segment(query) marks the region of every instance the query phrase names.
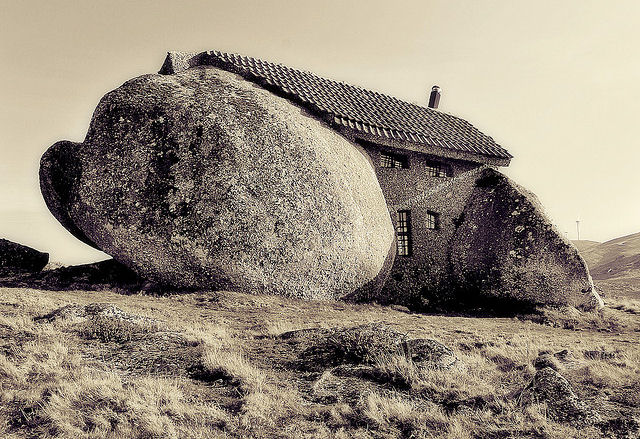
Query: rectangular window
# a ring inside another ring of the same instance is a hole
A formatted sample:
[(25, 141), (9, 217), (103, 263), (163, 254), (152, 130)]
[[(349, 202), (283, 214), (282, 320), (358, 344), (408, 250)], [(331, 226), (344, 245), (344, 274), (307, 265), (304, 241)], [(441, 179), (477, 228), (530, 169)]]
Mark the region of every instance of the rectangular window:
[(451, 175), (451, 172), (448, 166), (439, 163), (433, 162), (429, 162), (431, 163), (427, 163), (427, 175), (433, 177), (446, 177)]
[(427, 212), (426, 221), (426, 225), (427, 229), (437, 229), (439, 225), (439, 216), (437, 213), (431, 212)]
[(398, 214), (396, 231), (397, 241), (397, 251), (398, 255), (405, 256), (411, 256), (411, 234), (410, 215), (410, 211), (406, 210), (399, 210)]
[(381, 152), (381, 167), (386, 168), (408, 168), (408, 161), (406, 156)]

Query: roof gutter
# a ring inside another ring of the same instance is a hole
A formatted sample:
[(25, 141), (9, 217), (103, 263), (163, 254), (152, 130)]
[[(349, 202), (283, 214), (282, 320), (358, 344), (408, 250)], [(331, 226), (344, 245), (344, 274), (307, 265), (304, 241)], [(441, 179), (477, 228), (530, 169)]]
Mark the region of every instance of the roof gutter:
[(453, 159), (467, 161), (494, 166), (505, 167), (510, 165), (511, 158), (504, 158), (494, 157), (458, 150), (454, 150), (437, 146), (403, 140), (396, 140), (368, 134), (345, 127), (341, 125), (333, 124), (334, 128), (343, 135), (351, 140), (359, 139), (397, 149), (401, 149)]

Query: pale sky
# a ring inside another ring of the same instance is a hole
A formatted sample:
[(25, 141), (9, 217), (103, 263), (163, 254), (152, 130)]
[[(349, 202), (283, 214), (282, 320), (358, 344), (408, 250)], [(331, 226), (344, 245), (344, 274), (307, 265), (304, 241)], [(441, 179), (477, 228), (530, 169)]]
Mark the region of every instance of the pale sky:
[(538, 195), (554, 223), (573, 240), (576, 236), (576, 220), (581, 219), (581, 238), (602, 241), (640, 231), (640, 143), (637, 137), (640, 113), (640, 5), (639, 1), (484, 1), (236, 1), (59, 1), (0, 0), (0, 134), (0, 236), (50, 252), (52, 260), (70, 263), (87, 262), (107, 257), (74, 239), (48, 212), (39, 191), (37, 174), (40, 156), (56, 140), (82, 141), (99, 98), (135, 75), (157, 72), (168, 50), (223, 50), (277, 62), (425, 105), (432, 84), (443, 88), (439, 109), (465, 118), (510, 151), (515, 159), (503, 172)]

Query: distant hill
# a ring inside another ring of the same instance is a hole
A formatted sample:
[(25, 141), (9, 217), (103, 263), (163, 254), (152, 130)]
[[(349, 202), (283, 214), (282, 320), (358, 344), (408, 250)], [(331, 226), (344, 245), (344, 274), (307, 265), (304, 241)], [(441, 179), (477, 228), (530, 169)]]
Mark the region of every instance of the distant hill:
[(636, 291), (640, 292), (640, 232), (631, 235), (625, 236), (601, 243), (586, 240), (572, 241), (578, 249), (589, 267), (593, 279), (597, 281), (605, 281), (609, 287), (614, 283), (631, 287)]
[(602, 243), (597, 241), (583, 240), (573, 240), (572, 242), (583, 256), (584, 257), (584, 253), (588, 251), (594, 247), (599, 245)]
[(599, 243), (594, 241), (573, 241), (587, 263), (594, 279), (607, 279), (635, 273), (640, 277), (640, 233), (634, 234), (614, 239), (603, 243)]

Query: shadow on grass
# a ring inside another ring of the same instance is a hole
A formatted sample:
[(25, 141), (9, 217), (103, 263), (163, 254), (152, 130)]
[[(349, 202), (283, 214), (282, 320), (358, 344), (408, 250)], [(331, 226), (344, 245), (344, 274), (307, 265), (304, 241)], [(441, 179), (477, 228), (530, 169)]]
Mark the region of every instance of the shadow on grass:
[(452, 293), (451, 297), (436, 302), (432, 302), (425, 306), (421, 303), (408, 307), (414, 312), (426, 315), (443, 316), (448, 316), (478, 318), (508, 318), (515, 317), (525, 314), (536, 314), (538, 307), (532, 303), (504, 297), (499, 298), (470, 294), (466, 291), (464, 295)]

